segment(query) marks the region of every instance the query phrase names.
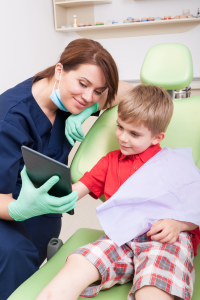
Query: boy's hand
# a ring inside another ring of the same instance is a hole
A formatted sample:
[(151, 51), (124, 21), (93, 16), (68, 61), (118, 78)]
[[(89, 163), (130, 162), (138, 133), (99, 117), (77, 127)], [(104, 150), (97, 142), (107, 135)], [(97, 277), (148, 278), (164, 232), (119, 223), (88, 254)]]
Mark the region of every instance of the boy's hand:
[(153, 224), (149, 232), (148, 230), (147, 236), (151, 236), (151, 238), (153, 241), (157, 241), (161, 243), (168, 243), (172, 244), (175, 243), (181, 231), (181, 223), (178, 221), (171, 219), (164, 219), (158, 221)]

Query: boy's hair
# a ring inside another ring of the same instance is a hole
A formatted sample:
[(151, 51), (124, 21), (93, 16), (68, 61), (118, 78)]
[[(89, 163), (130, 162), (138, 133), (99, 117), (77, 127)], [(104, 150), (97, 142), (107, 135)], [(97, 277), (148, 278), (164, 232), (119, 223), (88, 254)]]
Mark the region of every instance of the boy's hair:
[(148, 128), (151, 132), (153, 136), (161, 132), (165, 132), (170, 121), (173, 113), (173, 102), (171, 98), (167, 92), (162, 88), (157, 86), (140, 84), (127, 92), (122, 98), (119, 104), (118, 109), (118, 114), (121, 120), (129, 123), (133, 123), (139, 126), (142, 124)]

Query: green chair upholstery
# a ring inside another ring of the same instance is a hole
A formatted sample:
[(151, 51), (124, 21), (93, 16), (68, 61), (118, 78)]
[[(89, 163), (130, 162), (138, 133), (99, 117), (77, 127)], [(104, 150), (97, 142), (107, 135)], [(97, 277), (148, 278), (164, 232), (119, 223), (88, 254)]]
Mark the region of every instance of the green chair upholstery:
[[(78, 150), (71, 165), (72, 177), (73, 181), (77, 181), (86, 171), (91, 169), (99, 159), (110, 151), (119, 148), (115, 138), (115, 133), (117, 113), (117, 107), (113, 107), (103, 113), (90, 130)], [(172, 148), (179, 147), (192, 147), (194, 161), (200, 169), (200, 97), (192, 97), (186, 99), (178, 100), (174, 100), (174, 113), (166, 134), (166, 138), (162, 143), (162, 147), (167, 146)], [(39, 270), (18, 288), (7, 300), (34, 300), (39, 293), (46, 285), (59, 271), (63, 267), (67, 255), (79, 247), (95, 240), (103, 234), (103, 231), (88, 229), (80, 229), (63, 245), (56, 255), (52, 258)], [(131, 287), (132, 281), (122, 286), (117, 285), (107, 291), (102, 291), (94, 298), (98, 300), (125, 300)], [(200, 246), (199, 249), (199, 256), (195, 257), (194, 263), (196, 274), (194, 293), (192, 300), (199, 300), (200, 298), (200, 269)], [(80, 297), (78, 299), (84, 299)]]
[(175, 43), (165, 43), (153, 46), (147, 53), (144, 60), (141, 70), (140, 77), (142, 83), (147, 84), (157, 85), (169, 90), (181, 89), (187, 87), (191, 82), (193, 78), (193, 66), (191, 54), (189, 49), (185, 46), (181, 44)]

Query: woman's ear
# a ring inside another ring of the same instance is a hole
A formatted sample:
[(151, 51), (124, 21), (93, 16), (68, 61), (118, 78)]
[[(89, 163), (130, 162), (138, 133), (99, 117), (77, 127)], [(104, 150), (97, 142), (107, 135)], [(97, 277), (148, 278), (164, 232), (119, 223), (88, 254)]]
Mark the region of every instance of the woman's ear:
[(61, 63), (57, 63), (55, 67), (55, 78), (58, 82), (60, 80), (62, 68), (63, 67)]
[(163, 132), (162, 132), (158, 134), (153, 138), (152, 143), (152, 145), (155, 145), (161, 142), (165, 137), (165, 133)]

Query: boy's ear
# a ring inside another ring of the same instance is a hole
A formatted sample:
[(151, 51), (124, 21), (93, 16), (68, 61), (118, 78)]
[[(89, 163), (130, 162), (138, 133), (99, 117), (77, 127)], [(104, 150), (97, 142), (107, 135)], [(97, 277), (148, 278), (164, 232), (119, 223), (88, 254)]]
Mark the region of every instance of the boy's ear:
[(165, 137), (165, 133), (163, 132), (162, 132), (158, 134), (153, 138), (152, 143), (152, 145), (155, 145), (161, 142)]

